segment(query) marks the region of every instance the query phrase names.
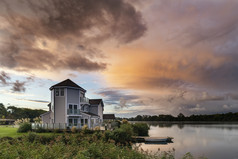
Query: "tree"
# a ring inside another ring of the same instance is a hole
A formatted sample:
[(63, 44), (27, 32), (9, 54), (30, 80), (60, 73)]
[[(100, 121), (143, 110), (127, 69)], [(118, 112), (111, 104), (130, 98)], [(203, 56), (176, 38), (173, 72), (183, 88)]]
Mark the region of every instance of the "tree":
[(185, 116), (181, 113), (179, 113), (177, 117), (179, 121), (181, 121), (185, 120)]
[(0, 105), (0, 118), (4, 117), (2, 116), (7, 117), (7, 110), (3, 104), (1, 102)]

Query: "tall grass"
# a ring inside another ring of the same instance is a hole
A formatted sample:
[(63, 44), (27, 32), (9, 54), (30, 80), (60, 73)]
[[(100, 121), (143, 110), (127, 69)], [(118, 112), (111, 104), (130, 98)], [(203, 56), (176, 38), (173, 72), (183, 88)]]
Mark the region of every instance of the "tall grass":
[(117, 145), (112, 141), (104, 141), (104, 133), (98, 132), (91, 135), (86, 135), (82, 133), (74, 134), (70, 134), (56, 135), (46, 136), (38, 135), (35, 133), (30, 133), (21, 137), (15, 138), (2, 138), (0, 141), (0, 158), (8, 159), (15, 158), (37, 158), (41, 159), (64, 158), (80, 158), (84, 159), (89, 158), (103, 158), (108, 159), (112, 158), (118, 159), (116, 158), (133, 159), (138, 159), (157, 158), (154, 156), (150, 155), (138, 152), (138, 151), (126, 146)]

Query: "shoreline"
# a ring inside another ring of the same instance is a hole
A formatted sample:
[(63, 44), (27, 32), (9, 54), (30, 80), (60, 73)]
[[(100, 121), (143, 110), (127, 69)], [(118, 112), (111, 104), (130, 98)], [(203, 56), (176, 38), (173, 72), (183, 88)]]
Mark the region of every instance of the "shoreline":
[(151, 124), (149, 123), (154, 124), (152, 123), (161, 124), (238, 124), (238, 121), (127, 121), (130, 123), (147, 123)]

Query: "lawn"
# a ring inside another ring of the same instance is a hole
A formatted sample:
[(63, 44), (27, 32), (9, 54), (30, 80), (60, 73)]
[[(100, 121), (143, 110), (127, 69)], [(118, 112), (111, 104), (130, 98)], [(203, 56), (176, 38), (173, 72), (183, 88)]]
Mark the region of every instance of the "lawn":
[[(25, 134), (28, 134), (26, 133), (17, 133), (17, 130), (18, 128), (11, 126), (0, 126), (0, 138), (3, 137), (7, 137), (5, 136), (12, 137), (17, 137), (21, 136)], [(46, 136), (48, 135), (52, 135), (52, 133), (41, 133), (41, 134)]]
[(25, 133), (17, 133), (17, 128), (16, 128), (12, 126), (0, 126), (0, 138), (3, 137), (7, 136), (10, 137), (17, 137), (22, 135)]

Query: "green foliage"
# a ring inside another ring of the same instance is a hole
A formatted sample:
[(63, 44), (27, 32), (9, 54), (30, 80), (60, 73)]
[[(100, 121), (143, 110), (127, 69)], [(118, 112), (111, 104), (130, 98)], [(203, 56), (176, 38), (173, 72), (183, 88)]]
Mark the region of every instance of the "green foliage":
[(238, 112), (234, 113), (230, 112), (230, 113), (221, 114), (203, 115), (197, 115), (185, 116), (181, 113), (176, 117), (175, 117), (171, 115), (162, 115), (164, 114), (158, 115), (149, 116), (151, 115), (146, 115), (140, 116), (142, 115), (138, 115), (135, 117), (130, 118), (127, 120), (132, 121), (217, 121), (215, 122), (222, 121), (238, 121)]
[(138, 136), (148, 136), (149, 129), (150, 129), (148, 125), (145, 123), (134, 123), (136, 124), (132, 124), (133, 130), (134, 133)]
[(110, 132), (108, 130), (105, 134), (105, 139), (108, 140), (110, 139), (115, 141), (116, 145), (117, 144), (129, 145), (132, 140), (132, 137), (134, 133), (133, 134), (133, 129), (131, 125), (132, 124), (122, 124), (121, 127), (114, 130)]
[(43, 133), (48, 132), (46, 131), (48, 130), (41, 127), (37, 127), (39, 128), (35, 129), (35, 132), (38, 133)]
[(25, 122), (27, 123), (22, 123), (18, 129), (17, 131), (18, 133), (22, 133), (27, 132), (32, 130), (32, 128), (31, 123)]
[(4, 115), (4, 119), (7, 115), (7, 110), (3, 104), (1, 102), (0, 105), (0, 117), (1, 119)]
[(6, 118), (15, 119), (30, 118), (30, 119), (32, 122), (34, 118), (38, 117), (42, 114), (46, 112), (45, 110), (37, 109), (20, 108), (14, 106), (10, 106), (8, 107), (7, 108), (8, 113), (6, 117)]
[(152, 158), (157, 159), (152, 155), (137, 151), (128, 147), (118, 146), (113, 143), (108, 142), (104, 142), (103, 140), (96, 138), (92, 135), (88, 136), (89, 135), (72, 134), (68, 134), (47, 136), (38, 135), (34, 133), (29, 133), (29, 134), (20, 138), (10, 139), (5, 139), (4, 141), (0, 141), (0, 154), (1, 154), (0, 158), (42, 158), (46, 159), (59, 158), (79, 158), (83, 159), (94, 158), (113, 158), (136, 159), (148, 159)]
[(125, 119), (123, 119), (122, 122), (122, 124), (128, 124), (128, 121)]
[(82, 128), (82, 133), (85, 134), (91, 134), (95, 131), (89, 129), (87, 125), (84, 125)]

